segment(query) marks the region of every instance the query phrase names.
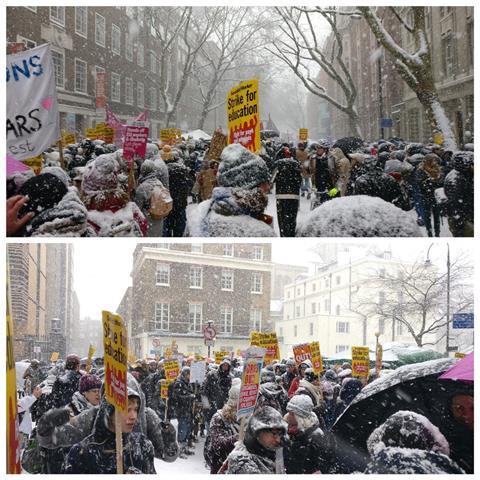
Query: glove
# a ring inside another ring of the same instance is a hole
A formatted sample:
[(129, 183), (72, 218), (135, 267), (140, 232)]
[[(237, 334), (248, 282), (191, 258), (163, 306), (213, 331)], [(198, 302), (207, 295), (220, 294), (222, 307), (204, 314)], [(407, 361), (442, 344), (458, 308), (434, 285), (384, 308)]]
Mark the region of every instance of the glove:
[(70, 409), (67, 407), (62, 407), (49, 410), (39, 419), (38, 424), (37, 431), (40, 436), (46, 436), (50, 435), (53, 431), (55, 427), (64, 425), (69, 421), (70, 417)]

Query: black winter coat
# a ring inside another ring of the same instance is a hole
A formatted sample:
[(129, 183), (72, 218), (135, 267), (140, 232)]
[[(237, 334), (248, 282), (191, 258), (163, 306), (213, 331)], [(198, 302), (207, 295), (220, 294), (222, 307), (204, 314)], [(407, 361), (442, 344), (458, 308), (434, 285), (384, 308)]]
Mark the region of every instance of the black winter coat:
[(456, 224), (457, 228), (462, 228), (465, 221), (474, 222), (474, 181), (472, 173), (465, 171), (460, 172), (454, 168), (445, 178), (444, 187), (445, 194), (448, 199), (448, 212)]
[(329, 191), (333, 186), (333, 184), (329, 169), (328, 162), (328, 155), (324, 155), (320, 156), (317, 155), (312, 158), (315, 163), (315, 175), (314, 179), (316, 188), (318, 192)]
[[(106, 423), (108, 414), (111, 410), (107, 402), (103, 401), (95, 422), (92, 434), (73, 446), (70, 450), (65, 461), (62, 474), (116, 474), (116, 460), (115, 433), (109, 430)], [(123, 434), (123, 464), (124, 472), (151, 474), (155, 474), (154, 461), (154, 449), (152, 444), (143, 433), (133, 433)]]
[(223, 372), (219, 370), (215, 370), (208, 373), (202, 386), (203, 394), (207, 396), (209, 402), (215, 406), (217, 410), (223, 407), (228, 398), (228, 393), (232, 384), (232, 375), (228, 372)]
[(387, 202), (391, 203), (401, 195), (401, 190), (399, 184), (392, 177), (378, 169), (374, 169), (358, 177), (354, 186), (354, 193), (357, 195), (366, 195), (380, 198)]
[(169, 175), (169, 186), (170, 194), (173, 200), (173, 210), (184, 209), (187, 207), (188, 201), (188, 196), (190, 195), (194, 182), (190, 173), (190, 169), (182, 163), (170, 161), (167, 164)]
[(190, 384), (185, 381), (181, 376), (173, 384), (172, 391), (172, 395), (170, 401), (173, 409), (177, 418), (193, 418), (193, 405), (194, 397), (193, 390)]
[(239, 424), (229, 422), (221, 410), (219, 410), (213, 416), (210, 423), (210, 447), (209, 451), (211, 461), (210, 474), (216, 474), (234, 447), (239, 435)]
[(439, 188), (443, 186), (443, 176), (436, 180), (431, 177), (424, 169), (418, 168), (416, 172), (417, 179), (417, 183), (420, 189), (423, 199), (425, 206), (430, 207), (436, 204), (435, 195), (435, 189)]
[(287, 194), (294, 194), (298, 196), (300, 187), (302, 181), (301, 172), (301, 167), (298, 161), (293, 158), (285, 158), (277, 160), (276, 164), (276, 168), (274, 172), (275, 177), (274, 181), (276, 188), (276, 193), (277, 199), (282, 199), (278, 195)]
[(284, 463), (287, 474), (312, 474), (316, 472), (327, 473), (329, 463), (326, 454), (326, 440), (324, 435), (317, 424), (294, 436), (291, 436), (289, 444), (284, 449)]
[(73, 394), (79, 389), (79, 382), (82, 375), (80, 373), (73, 370), (66, 370), (64, 374), (56, 379), (52, 387), (52, 390), (50, 395), (54, 407), (58, 408), (69, 404), (72, 400)]

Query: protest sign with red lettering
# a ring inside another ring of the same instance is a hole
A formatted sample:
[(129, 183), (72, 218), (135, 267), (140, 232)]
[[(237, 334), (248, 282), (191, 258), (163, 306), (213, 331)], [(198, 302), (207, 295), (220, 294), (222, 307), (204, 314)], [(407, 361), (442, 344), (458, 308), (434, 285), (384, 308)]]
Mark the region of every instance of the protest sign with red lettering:
[(266, 349), (257, 347), (251, 347), (246, 350), (246, 355), (243, 369), (241, 386), (239, 400), (238, 399), (237, 419), (248, 416), (254, 412), (258, 394), (260, 379), (260, 373), (263, 366), (263, 361)]
[(127, 125), (125, 129), (125, 135), (123, 149), (123, 157), (128, 160), (132, 161), (135, 155), (137, 155), (142, 158), (145, 158), (147, 138), (148, 140), (149, 129), (148, 127), (144, 127), (129, 125)]
[(305, 361), (306, 359), (311, 360), (312, 357), (311, 348), (310, 344), (306, 343), (303, 344), (293, 345), (293, 350), (295, 361), (298, 365)]

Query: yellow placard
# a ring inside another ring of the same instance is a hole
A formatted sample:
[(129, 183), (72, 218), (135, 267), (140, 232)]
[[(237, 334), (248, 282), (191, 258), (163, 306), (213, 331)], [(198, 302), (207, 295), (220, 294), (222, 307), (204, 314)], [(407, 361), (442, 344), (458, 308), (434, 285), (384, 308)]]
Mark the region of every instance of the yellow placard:
[(164, 360), (163, 366), (165, 371), (165, 375), (167, 383), (171, 383), (171, 382), (175, 381), (180, 373), (180, 369), (178, 361), (174, 359)]
[(167, 380), (165, 379), (161, 379), (160, 382), (160, 397), (163, 399), (168, 399), (168, 390), (169, 384), (172, 382), (167, 382)]
[(63, 133), (62, 131), (62, 142), (64, 146), (69, 145), (67, 144), (72, 144), (76, 143), (76, 141), (75, 134), (73, 133), (64, 131)]
[(215, 362), (216, 364), (220, 364), (225, 357), (229, 357), (230, 356), (230, 352), (228, 351), (217, 351), (219, 352), (214, 352), (215, 354)]
[(311, 358), (312, 364), (313, 369), (316, 374), (320, 374), (324, 370), (323, 365), (323, 363), (320, 350), (320, 346), (318, 341), (315, 341), (310, 343)]
[(307, 141), (308, 139), (308, 129), (306, 128), (301, 128), (300, 127), (298, 136), (300, 141)]
[(91, 361), (96, 350), (94, 346), (91, 344), (89, 345), (88, 354), (88, 360)]
[(52, 352), (50, 359), (50, 362), (56, 362), (58, 360), (59, 356), (59, 352)]
[(172, 145), (176, 143), (177, 143), (177, 141), (181, 139), (181, 133), (182, 135), (181, 129), (177, 128), (166, 128), (160, 130), (160, 140), (164, 143), (170, 144)]
[(127, 358), (128, 344), (127, 331), (124, 322), (120, 316), (107, 311), (102, 311), (105, 376), (104, 382), (105, 386), (105, 393), (107, 401), (113, 405), (120, 411), (126, 413), (128, 401), (127, 396)]
[(103, 140), (108, 144), (109, 144), (113, 143), (115, 134), (115, 130), (114, 129), (109, 127), (105, 127), (104, 129), (104, 133)]
[(39, 156), (33, 157), (23, 160), (21, 162), (28, 166), (37, 174), (39, 174), (42, 168), (43, 164), (43, 158), (40, 154)]
[(442, 145), (444, 140), (443, 134), (441, 133), (438, 133), (434, 134), (434, 143), (438, 145)]
[(352, 354), (352, 376), (361, 377), (369, 377), (370, 364), (369, 347), (357, 347), (351, 346)]
[(254, 153), (258, 153), (261, 147), (260, 138), (259, 90), (258, 79), (252, 79), (242, 82), (230, 90), (227, 96), (228, 144), (239, 143)]
[(280, 359), (280, 355), (279, 350), (278, 341), (276, 332), (258, 332), (254, 331), (250, 333), (250, 345), (265, 348), (266, 352), (264, 358), (264, 365), (268, 365), (274, 360)]
[(173, 352), (171, 348), (166, 348), (165, 350), (164, 357), (167, 358), (171, 358), (173, 356)]
[(136, 359), (136, 357), (133, 352), (129, 349), (128, 350), (128, 354), (127, 359), (130, 364), (131, 364), (135, 363)]
[(455, 352), (454, 357), (455, 358), (456, 358), (460, 359), (465, 357), (466, 355), (465, 353), (457, 352)]
[(97, 139), (97, 133), (96, 128), (86, 128), (85, 131), (85, 136), (90, 139), (93, 140)]

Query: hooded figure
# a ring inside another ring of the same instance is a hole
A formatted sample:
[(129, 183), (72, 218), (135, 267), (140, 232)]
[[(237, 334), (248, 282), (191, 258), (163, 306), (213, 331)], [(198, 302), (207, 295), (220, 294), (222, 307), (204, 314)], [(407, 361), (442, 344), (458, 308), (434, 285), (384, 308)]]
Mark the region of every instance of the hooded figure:
[(373, 431), (367, 441), (368, 450), (371, 456), (371, 460), (364, 473), (372, 474), (461, 474), (465, 473), (454, 461), (449, 458), (450, 450), (447, 440), (439, 430), (425, 416), (409, 411), (399, 411), (392, 415), (381, 425)]
[(239, 144), (228, 145), (222, 152), (218, 174), (218, 187), (213, 190), (211, 199), (201, 203), (188, 218), (188, 228), (189, 236), (204, 237), (268, 237), (275, 236), (275, 232), (270, 225), (272, 221), (271, 217), (264, 214), (268, 201), (267, 193), (269, 188), (270, 173), (266, 164), (262, 159)]
[(236, 418), (237, 407), (240, 391), (241, 381), (235, 378), (232, 382), (232, 386), (229, 391), (229, 396), (227, 401), (224, 406), (213, 415), (210, 423), (209, 434), (207, 437), (204, 450), (204, 455), (208, 462), (211, 474), (216, 474), (234, 447), (239, 437), (239, 425)]
[(286, 405), (288, 401), (288, 397), (286, 392), (281, 385), (276, 382), (274, 372), (271, 372), (271, 380), (267, 381), (262, 381), (260, 385), (256, 406), (256, 410), (266, 406), (270, 406), (283, 414), (285, 411)]
[(74, 394), (79, 388), (80, 379), (82, 375), (79, 371), (80, 363), (80, 359), (77, 355), (71, 354), (66, 357), (65, 369), (65, 373), (56, 379), (52, 387), (52, 390), (50, 395), (54, 406), (57, 407), (62, 407), (70, 403)]
[(353, 378), (345, 378), (340, 391), (340, 399), (337, 404), (336, 409), (336, 418), (338, 418), (363, 388), (363, 384), (359, 379)]
[[(113, 406), (103, 398), (91, 434), (80, 442), (72, 446), (65, 461), (62, 473), (69, 474), (113, 474), (117, 473), (116, 456), (115, 425), (115, 411)], [(141, 403), (141, 397), (131, 389), (128, 392), (128, 411), (126, 416), (122, 416), (122, 448), (123, 468), (125, 473), (135, 473), (152, 474), (156, 473), (154, 466), (154, 449), (152, 444), (143, 433), (133, 431), (138, 415)]]
[[(44, 414), (37, 423), (37, 441), (40, 448), (47, 453), (47, 458), (60, 458), (60, 465), (63, 460), (64, 453), (74, 444), (79, 442), (92, 433), (95, 420), (100, 410), (98, 406), (83, 411), (77, 416), (71, 419), (69, 408), (53, 409)], [(127, 385), (129, 390), (133, 390), (141, 399), (137, 422), (133, 430), (144, 433), (153, 444), (155, 457), (168, 462), (174, 462), (178, 456), (178, 447), (175, 430), (171, 424), (162, 422), (152, 409), (145, 407), (144, 395), (139, 384), (132, 375), (127, 374)], [(45, 473), (60, 473), (59, 468), (55, 469), (53, 462), (47, 462)]]
[(229, 455), (227, 459), (226, 474), (265, 474), (284, 473), (283, 462), (279, 461), (280, 456), (277, 456), (277, 452), (281, 453), (283, 445), (287, 442), (287, 424), (283, 419), (280, 413), (271, 407), (266, 406), (253, 414), (248, 421), (246, 428), (244, 441), (236, 443), (235, 447)]
[(287, 414), (283, 417), (289, 425), (288, 430), (290, 441), (284, 451), (285, 470), (287, 474), (310, 474), (318, 472), (327, 473), (327, 442), (324, 433), (320, 427), (317, 416), (313, 411), (313, 404), (311, 398), (305, 395), (295, 395), (287, 404)]

